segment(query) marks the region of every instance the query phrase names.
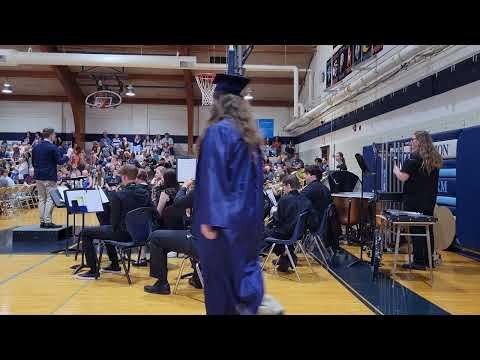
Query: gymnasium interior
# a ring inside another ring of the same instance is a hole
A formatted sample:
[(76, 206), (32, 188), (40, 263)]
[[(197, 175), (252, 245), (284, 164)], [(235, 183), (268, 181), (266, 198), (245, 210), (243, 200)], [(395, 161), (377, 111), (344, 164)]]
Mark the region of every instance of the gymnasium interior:
[[(0, 315), (206, 315), (201, 267), (195, 267), (192, 257), (180, 251), (166, 251), (170, 295), (151, 294), (144, 289), (156, 281), (150, 274), (152, 249), (146, 240), (127, 251), (117, 249), (120, 260), (129, 263), (118, 273), (104, 272), (92, 282), (75, 278), (85, 267), (86, 257), (80, 234), (83, 228), (100, 226), (100, 211), (75, 211), (66, 196), (77, 189), (88, 189), (103, 202), (103, 195), (118, 188), (107, 180), (119, 176), (113, 161), (132, 164), (145, 174), (155, 207), (165, 196), (166, 189), (156, 191), (157, 177), (165, 181), (167, 172), (176, 171), (175, 191), (195, 175), (200, 142), (210, 126), (215, 76), (228, 72), (235, 55), (242, 75), (250, 79), (240, 96), (248, 103), (257, 129), (264, 139), (262, 146), (265, 200), (280, 204), (284, 185), (279, 177), (291, 174), (297, 176), (303, 190), (308, 184), (305, 175), (312, 164), (322, 169), (317, 180), (328, 189), (335, 214), (324, 225), (338, 224), (339, 236), (305, 230), (294, 240), (296, 264), (287, 271), (277, 271), (277, 256), (267, 251), (258, 258), (265, 293), (271, 303), (259, 306), (268, 314), (302, 315), (480, 315), (480, 233), (475, 225), (479, 223), (480, 177), (477, 142), (480, 137), (480, 45), (124, 45), (0, 45), (0, 167), (4, 173), (0, 175)], [(426, 131), (442, 160), (436, 184), (434, 213), (419, 220), (411, 217), (394, 220), (403, 210), (404, 183), (393, 174), (410, 158), (412, 135)], [(59, 228), (40, 227), (39, 207), (41, 203), (31, 154), (41, 141), (46, 129), (54, 129), (58, 147), (69, 160), (58, 167), (57, 191), (46, 195), (54, 204), (52, 222)], [(415, 222), (432, 236), (432, 247), (428, 246), (430, 264), (423, 269), (410, 268), (412, 240), (429, 243), (427, 239), (408, 235), (409, 223)], [(262, 220), (266, 227), (275, 216), (271, 208)], [(192, 273), (200, 276), (201, 286), (192, 286)], [(103, 156), (103, 149), (111, 146), (113, 153)], [(100, 265), (109, 265), (106, 252)], [(101, 244), (94, 242), (98, 254)], [(181, 217), (191, 216), (189, 209)]]

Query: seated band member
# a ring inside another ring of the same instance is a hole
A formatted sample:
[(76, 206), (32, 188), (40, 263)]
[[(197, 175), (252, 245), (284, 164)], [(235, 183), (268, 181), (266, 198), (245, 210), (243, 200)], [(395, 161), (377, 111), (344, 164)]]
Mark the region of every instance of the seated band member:
[(299, 169), (304, 167), (304, 162), (299, 158), (299, 154), (297, 153), (295, 153), (294, 158), (291, 162), (292, 167), (296, 168), (294, 169)]
[[(431, 135), (425, 131), (416, 131), (411, 141), (411, 147), (412, 151), (409, 159), (405, 161), (401, 170), (396, 164), (393, 171), (397, 178), (404, 183), (404, 210), (418, 212), (428, 215), (433, 215), (438, 190), (439, 170), (442, 166), (442, 157), (433, 145)], [(425, 270), (428, 263), (427, 249), (425, 237), (418, 237), (412, 236), (413, 250), (413, 262), (410, 266), (406, 264), (402, 267), (409, 268), (409, 267), (419, 270)], [(410, 226), (410, 234), (424, 234), (424, 227), (420, 227)], [(432, 255), (435, 248), (434, 245), (433, 228), (430, 226), (430, 236)]]
[[(144, 287), (144, 292), (166, 295), (170, 294), (170, 287), (168, 281), (167, 254), (172, 251), (182, 253), (198, 259), (198, 253), (195, 245), (195, 241), (188, 230), (157, 230), (152, 233), (149, 240), (150, 256), (150, 276), (158, 280), (152, 285), (148, 285)], [(194, 190), (190, 190), (193, 183), (194, 182), (188, 179), (180, 189), (177, 194), (174, 201), (173, 206), (186, 210), (193, 207)], [(194, 275), (188, 282), (197, 289), (202, 287), (192, 260), (192, 266), (194, 269)]]
[[(305, 167), (305, 176), (307, 185), (301, 192), (301, 194), (308, 198), (311, 202), (317, 216), (317, 222), (320, 227), (320, 225), (325, 211), (331, 202), (330, 190), (324, 185), (320, 181), (323, 172), (319, 166), (313, 165), (309, 165)], [(316, 229), (310, 229), (313, 230), (318, 230)]]
[[(150, 207), (155, 209), (154, 205), (147, 190), (143, 187), (138, 186), (136, 182), (138, 170), (135, 166), (127, 164), (118, 171), (124, 186), (123, 190), (109, 193), (110, 209), (110, 221), (111, 225), (102, 225), (95, 227), (83, 229), (80, 234), (85, 253), (87, 266), (91, 268), (89, 271), (76, 275), (77, 279), (91, 280), (95, 279), (97, 270), (97, 258), (95, 248), (93, 243), (94, 239), (112, 240), (122, 242), (130, 242), (131, 238), (126, 228), (125, 218), (129, 211), (142, 207)], [(111, 265), (103, 269), (102, 272), (121, 272), (116, 251), (114, 247), (107, 244), (106, 248)]]
[[(264, 238), (268, 237), (272, 237), (286, 240), (291, 238), (296, 224), (298, 215), (303, 212), (308, 210), (312, 211), (312, 204), (308, 198), (303, 195), (298, 191), (300, 187), (300, 183), (298, 179), (295, 175), (287, 175), (283, 180), (285, 197), (284, 196), (279, 200), (276, 213), (274, 213), (273, 228), (266, 228), (264, 234)], [(289, 267), (291, 266), (284, 247), (276, 245), (273, 251), (279, 258), (277, 270), (283, 272), (288, 272)], [(295, 266), (297, 262), (297, 258), (294, 253), (294, 246), (289, 247)]]

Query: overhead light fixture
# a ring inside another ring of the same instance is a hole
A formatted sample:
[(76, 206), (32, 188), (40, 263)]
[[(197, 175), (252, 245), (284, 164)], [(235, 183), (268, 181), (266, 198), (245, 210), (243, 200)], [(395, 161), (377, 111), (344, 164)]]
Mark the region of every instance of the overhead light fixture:
[(128, 85), (127, 88), (127, 92), (124, 94), (127, 96), (135, 96), (135, 92), (133, 87), (132, 85)]
[(8, 82), (8, 79), (3, 85), (2, 93), (7, 94), (11, 94), (13, 91), (12, 85)]
[(244, 100), (250, 101), (250, 100), (254, 99), (254, 98), (251, 93), (251, 91), (247, 91), (249, 92), (244, 96)]

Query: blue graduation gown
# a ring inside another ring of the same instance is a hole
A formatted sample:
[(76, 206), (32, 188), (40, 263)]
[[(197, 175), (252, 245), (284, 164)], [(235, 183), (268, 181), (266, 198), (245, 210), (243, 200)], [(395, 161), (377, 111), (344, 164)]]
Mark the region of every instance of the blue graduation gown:
[[(208, 128), (201, 145), (196, 174), (193, 232), (197, 240), (200, 262), (205, 285), (205, 301), (207, 314), (256, 314), (264, 294), (263, 278), (258, 258), (257, 250), (263, 230), (263, 162), (259, 148), (252, 150), (243, 140), (231, 119), (224, 119)], [(201, 223), (215, 227), (219, 231), (216, 240), (208, 240), (201, 235), (200, 228)]]

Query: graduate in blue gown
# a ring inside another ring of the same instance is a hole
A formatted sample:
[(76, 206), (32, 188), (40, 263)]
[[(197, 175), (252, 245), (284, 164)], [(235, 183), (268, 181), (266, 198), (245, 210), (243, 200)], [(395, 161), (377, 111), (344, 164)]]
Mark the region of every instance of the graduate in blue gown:
[(264, 294), (263, 279), (257, 249), (261, 240), (263, 228), (263, 163), (260, 148), (263, 139), (257, 130), (248, 104), (239, 94), (249, 81), (246, 77), (218, 74), (215, 79), (216, 87), (212, 112), (208, 127), (200, 141), (199, 155), (196, 176), (196, 195), (194, 201), (194, 215), (193, 232), (197, 242), (202, 273), (204, 278), (206, 311), (208, 315), (219, 314), (256, 314)]

